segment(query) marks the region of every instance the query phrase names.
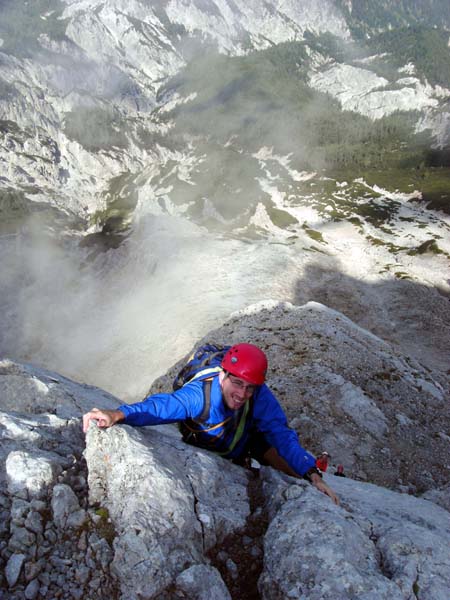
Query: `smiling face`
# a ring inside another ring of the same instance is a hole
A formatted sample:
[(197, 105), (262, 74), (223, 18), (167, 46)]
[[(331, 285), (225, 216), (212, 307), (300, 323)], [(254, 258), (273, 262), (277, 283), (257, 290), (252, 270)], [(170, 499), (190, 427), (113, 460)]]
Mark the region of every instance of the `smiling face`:
[(232, 410), (238, 410), (250, 399), (255, 391), (257, 386), (250, 384), (244, 380), (228, 373), (222, 372), (219, 377), (223, 398), (226, 406)]

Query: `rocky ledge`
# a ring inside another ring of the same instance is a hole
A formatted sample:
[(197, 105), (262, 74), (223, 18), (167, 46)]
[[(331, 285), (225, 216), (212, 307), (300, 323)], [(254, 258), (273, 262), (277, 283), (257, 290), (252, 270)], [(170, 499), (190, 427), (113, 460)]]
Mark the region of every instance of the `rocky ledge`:
[[(262, 303), (240, 312), (208, 337), (218, 343), (246, 339), (264, 346), (271, 364), (270, 385), (275, 389), (302, 441), (313, 452), (326, 448), (334, 461), (344, 463), (348, 478), (324, 475), (342, 499), (339, 508), (304, 481), (283, 476), (268, 468), (249, 471), (182, 443), (174, 426), (135, 428), (119, 425), (103, 432), (92, 425), (85, 440), (81, 432), (80, 414), (93, 406), (115, 407), (120, 401), (99, 389), (75, 383), (55, 373), (5, 360), (0, 363), (0, 425), (1, 447), (0, 594), (9, 599), (59, 598), (190, 599), (274, 598), (447, 599), (450, 586), (448, 467), (442, 457), (448, 456), (446, 383), (336, 312), (314, 302), (298, 308), (288, 304)], [(173, 370), (155, 383), (153, 389), (168, 389)]]

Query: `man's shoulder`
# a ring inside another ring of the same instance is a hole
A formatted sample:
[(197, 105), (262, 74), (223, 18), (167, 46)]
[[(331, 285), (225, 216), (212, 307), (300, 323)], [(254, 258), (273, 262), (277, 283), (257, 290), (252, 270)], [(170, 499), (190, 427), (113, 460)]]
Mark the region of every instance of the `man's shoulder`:
[(260, 398), (269, 400), (274, 401), (278, 404), (278, 401), (274, 393), (269, 387), (267, 384), (260, 385), (258, 391), (255, 397), (255, 399), (259, 399)]
[(256, 417), (266, 418), (277, 417), (283, 412), (281, 405), (275, 395), (267, 385), (263, 384), (259, 389), (258, 392), (254, 398), (254, 406), (253, 411)]

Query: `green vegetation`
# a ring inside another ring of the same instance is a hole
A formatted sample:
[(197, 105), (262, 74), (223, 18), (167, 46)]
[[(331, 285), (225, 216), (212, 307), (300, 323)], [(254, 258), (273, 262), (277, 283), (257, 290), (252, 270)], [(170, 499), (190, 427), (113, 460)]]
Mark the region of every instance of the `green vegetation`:
[(133, 174), (126, 172), (111, 179), (108, 191), (105, 194), (105, 200), (107, 204), (107, 208), (101, 211), (97, 211), (92, 217), (92, 224), (96, 224), (100, 226), (102, 230), (102, 235), (106, 235), (126, 232), (128, 228), (131, 215), (136, 205), (138, 197), (136, 179)]
[(449, 33), (446, 31), (428, 28), (424, 26), (414, 26), (384, 32), (372, 38), (368, 43), (374, 52), (387, 52), (391, 54), (394, 61), (400, 67), (408, 63), (414, 63), (418, 74), (423, 76), (432, 84), (438, 84), (446, 87), (450, 87), (450, 49), (448, 45)]
[(367, 39), (377, 32), (402, 27), (423, 24), (432, 27), (450, 28), (450, 15), (448, 5), (448, 0), (397, 0), (393, 2), (389, 0), (359, 0), (351, 3), (351, 10), (346, 0), (336, 0), (344, 15), (354, 36), (361, 39)]
[(99, 507), (95, 512), (100, 519), (95, 523), (95, 527), (97, 531), (97, 533), (111, 545), (113, 542), (116, 536), (115, 528), (109, 515), (109, 512), (107, 508)]
[(326, 243), (325, 242), (321, 233), (313, 229), (312, 229), (305, 225), (302, 226), (302, 227), (309, 237), (315, 241), (322, 243)]
[[(436, 210), (440, 210), (450, 214), (450, 168), (446, 167), (429, 167), (425, 162), (415, 168), (401, 168), (401, 166), (388, 168), (383, 170), (373, 169), (369, 169), (359, 172), (359, 176), (363, 178), (368, 185), (376, 185), (383, 189), (393, 192), (398, 191), (402, 193), (411, 194), (415, 191), (421, 192), (421, 199), (428, 208)], [(341, 173), (338, 178), (342, 178), (345, 174)], [(351, 177), (350, 173), (346, 174)]]
[(406, 248), (408, 247), (398, 246), (390, 242), (387, 242), (367, 234), (366, 238), (372, 245), (377, 246), (383, 246), (387, 248), (392, 254), (397, 254), (397, 253), (408, 249)]
[(406, 253), (412, 256), (420, 254), (424, 254), (428, 253), (435, 254), (443, 254), (449, 256), (446, 252), (440, 249), (435, 239), (431, 239), (425, 241), (416, 248), (410, 250)]
[(412, 278), (408, 273), (401, 271), (397, 271), (399, 272), (395, 272), (394, 275), (397, 279), (408, 280), (412, 280)]
[[(172, 114), (176, 124), (173, 135), (200, 136), (223, 146), (232, 139), (236, 140), (236, 145), (255, 152), (262, 146), (273, 147), (278, 154), (291, 154), (294, 168), (316, 170), (324, 168), (335, 170), (350, 168), (354, 170), (416, 167), (428, 163), (432, 140), (428, 132), (417, 136), (414, 131), (418, 116), (412, 112), (396, 113), (375, 121), (353, 112), (341, 110), (339, 103), (328, 95), (314, 91), (306, 85), (304, 78), (309, 66), (303, 42), (290, 42), (249, 56), (233, 58), (212, 54), (193, 62), (178, 76), (171, 81), (166, 90), (176, 90), (185, 97), (195, 92), (196, 98), (177, 108)], [(317, 38), (317, 44), (329, 48), (333, 35)]]
[(95, 514), (101, 518), (104, 519), (108, 519), (109, 517), (109, 512), (107, 508), (103, 508), (101, 507), (96, 510), (95, 509)]
[[(305, 66), (308, 66), (309, 62), (308, 53), (305, 44), (301, 42), (285, 42), (273, 46), (263, 52), (264, 56), (264, 60), (272, 65), (285, 75), (299, 77), (303, 80), (306, 75)], [(253, 59), (257, 59), (260, 52), (252, 52)]]
[(286, 211), (279, 209), (273, 206), (269, 206), (265, 208), (272, 222), (278, 227), (282, 228), (286, 228), (292, 225), (298, 224), (298, 220)]
[[(301, 110), (314, 102), (316, 96), (302, 80), (307, 68), (304, 57), (304, 46), (298, 43), (291, 43), (263, 52), (253, 53), (247, 56), (232, 58), (212, 53), (193, 62), (177, 77), (170, 82), (167, 90), (176, 90), (185, 97), (193, 93), (197, 94), (195, 99), (175, 110), (172, 115), (176, 123), (175, 133), (207, 137), (222, 145), (237, 134), (244, 147), (256, 151), (263, 145), (275, 145), (289, 152), (297, 140), (301, 145), (304, 132), (304, 117)], [(291, 51), (292, 57), (287, 63), (282, 62)], [(296, 70), (297, 76), (292, 75)]]

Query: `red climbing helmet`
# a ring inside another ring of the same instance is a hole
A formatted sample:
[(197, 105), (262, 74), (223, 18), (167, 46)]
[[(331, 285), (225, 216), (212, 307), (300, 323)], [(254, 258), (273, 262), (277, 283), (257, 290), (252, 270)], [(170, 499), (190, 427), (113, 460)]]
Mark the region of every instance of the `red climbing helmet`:
[(222, 360), (221, 367), (226, 371), (254, 385), (261, 385), (264, 383), (268, 365), (267, 357), (263, 351), (255, 345), (246, 343), (240, 343), (231, 347), (227, 352)]

